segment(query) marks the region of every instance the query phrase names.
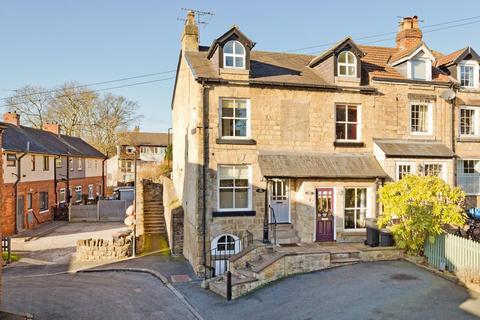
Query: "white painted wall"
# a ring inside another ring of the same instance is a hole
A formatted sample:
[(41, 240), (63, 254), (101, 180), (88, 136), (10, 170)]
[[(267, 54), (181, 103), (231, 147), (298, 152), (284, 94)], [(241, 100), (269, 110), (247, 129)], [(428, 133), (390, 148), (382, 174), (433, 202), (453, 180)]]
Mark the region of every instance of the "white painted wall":
[[(21, 181), (26, 182), (52, 180), (54, 179), (54, 157), (49, 155), (49, 170), (47, 171), (44, 170), (43, 157), (45, 156), (42, 154), (34, 154), (36, 163), (35, 167), (35, 171), (32, 171), (32, 154), (26, 154), (21, 160), (21, 175), (22, 173)], [(11, 152), (4, 152), (3, 157), (4, 183), (14, 183), (17, 179), (16, 175), (17, 173), (18, 159), (22, 153), (15, 153), (17, 157), (17, 166), (13, 167), (7, 167), (7, 155)]]

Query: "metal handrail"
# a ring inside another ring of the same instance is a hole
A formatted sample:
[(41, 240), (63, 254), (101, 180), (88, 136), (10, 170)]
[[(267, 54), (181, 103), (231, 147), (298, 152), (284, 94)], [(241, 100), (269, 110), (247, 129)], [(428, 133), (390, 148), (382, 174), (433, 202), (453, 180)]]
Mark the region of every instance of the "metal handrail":
[(277, 221), (275, 213), (275, 211), (271, 205), (269, 205), (270, 210), (271, 214), (271, 223), (273, 239), (273, 245), (276, 245), (277, 239), (277, 233), (276, 235), (277, 227)]
[[(205, 265), (205, 279), (213, 278), (217, 276), (225, 273), (230, 270), (230, 264), (228, 263), (228, 259), (233, 256), (239, 253), (249, 246), (253, 243), (253, 235), (248, 231), (246, 231), (247, 234), (242, 238), (236, 239), (233, 244), (234, 246), (234, 250), (229, 250), (225, 246), (225, 250), (218, 250), (218, 248), (214, 248), (210, 250), (209, 263)], [(218, 271), (215, 266), (215, 261), (223, 261)], [(237, 245), (239, 246), (240, 250), (236, 252)], [(227, 246), (231, 246), (232, 244), (228, 244)]]

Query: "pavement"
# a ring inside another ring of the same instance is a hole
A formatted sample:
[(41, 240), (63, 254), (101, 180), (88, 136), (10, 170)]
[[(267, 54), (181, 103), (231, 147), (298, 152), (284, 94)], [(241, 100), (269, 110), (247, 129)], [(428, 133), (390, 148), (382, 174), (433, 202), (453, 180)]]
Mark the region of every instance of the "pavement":
[(64, 269), (56, 273), (58, 264), (21, 266), (8, 267), (4, 273), (4, 288), (3, 307), (8, 311), (34, 314), (35, 319), (224, 319), (398, 319), (480, 319), (480, 296), (456, 284), (406, 261), (398, 261), (363, 263), (289, 277), (266, 286), (236, 300), (228, 302), (223, 298), (200, 287), (202, 279), (198, 278), (184, 258), (158, 253), (145, 256), (93, 266), (82, 272), (69, 273)]

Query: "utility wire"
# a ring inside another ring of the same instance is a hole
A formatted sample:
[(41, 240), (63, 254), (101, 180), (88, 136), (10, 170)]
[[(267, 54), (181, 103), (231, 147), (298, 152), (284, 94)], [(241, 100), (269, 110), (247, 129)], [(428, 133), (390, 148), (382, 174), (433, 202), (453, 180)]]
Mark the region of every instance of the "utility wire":
[[(33, 94), (18, 95), (13, 97), (18, 98), (26, 97), (32, 95), (38, 95), (57, 92), (67, 89), (83, 88), (98, 85), (124, 81), (164, 74), (172, 73), (178, 70), (175, 69), (159, 72), (139, 75), (91, 83), (65, 88), (55, 89), (32, 93)], [(121, 88), (147, 84), (175, 79), (175, 77), (168, 77), (170, 78), (157, 79), (149, 81), (139, 82), (102, 89), (92, 90), (88, 90), (88, 92), (99, 92), (107, 90), (111, 90)], [(480, 15), (467, 18), (459, 19), (444, 22), (421, 27), (424, 29), (442, 25), (446, 25), (469, 20), (480, 19)], [(466, 22), (468, 23), (457, 24), (431, 30), (422, 31), (424, 33), (429, 33), (479, 23), (480, 20)], [(338, 42), (331, 42), (312, 46), (282, 51), (278, 53), (285, 53), (330, 46), (335, 44)], [(356, 41), (366, 39), (374, 38), (397, 33), (398, 32), (387, 32), (389, 33), (384, 33), (354, 38)], [(395, 37), (386, 38), (367, 42), (365, 44), (377, 43), (395, 39)], [(20, 103), (12, 104), (0, 105), (2, 107), (17, 105)], [(209, 68), (209, 66), (193, 66), (191, 67), (205, 68)], [(0, 102), (9, 99), (10, 97), (0, 98)], [(319, 53), (317, 52), (304, 53), (305, 55)], [(68, 95), (58, 96), (61, 97), (70, 96)], [(179, 70), (180, 73), (183, 70)]]

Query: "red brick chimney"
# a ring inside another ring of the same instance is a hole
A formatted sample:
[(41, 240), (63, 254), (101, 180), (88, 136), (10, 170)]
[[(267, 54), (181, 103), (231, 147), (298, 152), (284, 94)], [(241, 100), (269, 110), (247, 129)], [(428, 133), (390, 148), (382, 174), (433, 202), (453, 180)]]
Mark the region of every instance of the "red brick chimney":
[(51, 123), (47, 122), (43, 124), (42, 129), (42, 130), (52, 132), (50, 133), (58, 134), (56, 135), (60, 134), (60, 126), (58, 123), (54, 122)]
[(19, 126), (20, 124), (20, 115), (18, 114), (14, 111), (15, 112), (7, 112), (3, 114), (3, 121), (7, 123), (12, 124), (16, 126)]
[(396, 36), (396, 42), (397, 48), (402, 49), (411, 48), (409, 47), (415, 46), (422, 41), (423, 34), (418, 25), (418, 16), (413, 16), (411, 17), (404, 17), (400, 23), (398, 32)]

